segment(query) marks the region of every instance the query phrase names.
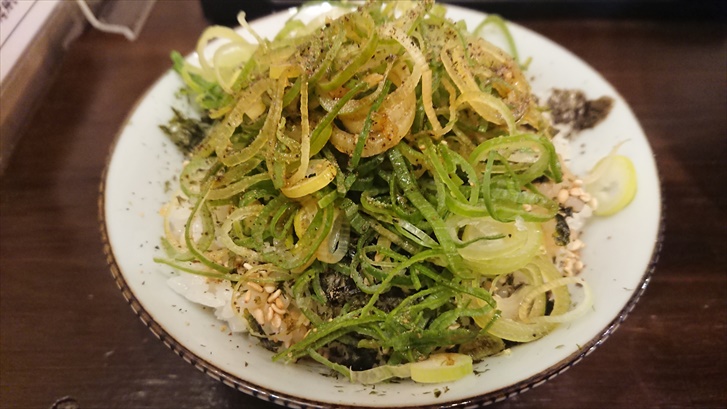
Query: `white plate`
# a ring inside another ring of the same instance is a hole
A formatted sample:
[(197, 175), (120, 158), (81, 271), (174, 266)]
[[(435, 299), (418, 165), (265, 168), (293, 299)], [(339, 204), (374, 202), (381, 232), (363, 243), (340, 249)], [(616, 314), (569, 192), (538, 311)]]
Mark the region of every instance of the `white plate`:
[[(587, 226), (583, 240), (588, 244), (582, 256), (587, 266), (583, 274), (596, 294), (593, 312), (538, 341), (513, 348), (511, 356), (489, 358), (475, 366), (476, 373), (456, 382), (444, 385), (423, 385), (406, 381), (369, 387), (350, 383), (341, 377), (331, 377), (329, 370), (316, 364), (284, 364), (271, 362), (271, 354), (245, 335), (229, 335), (209, 310), (186, 301), (165, 284), (171, 270), (153, 262), (151, 258), (160, 255), (159, 240), (163, 233), (159, 209), (169, 198), (167, 183), (180, 173), (182, 156), (157, 126), (170, 120), (172, 106), (184, 108), (184, 101), (175, 95), (182, 83), (173, 72), (168, 72), (143, 96), (121, 131), (112, 150), (101, 191), (100, 206), (107, 256), (117, 283), (137, 314), (163, 342), (186, 360), (213, 377), (244, 392), (291, 407), (324, 407), (337, 405), (379, 407), (476, 406), (492, 403), (536, 386), (562, 372), (591, 352), (607, 338), (631, 310), (649, 281), (660, 243), (661, 207), (660, 185), (653, 156), (646, 137), (628, 105), (612, 86), (588, 65), (561, 47), (535, 33), (511, 23), (510, 28), (523, 58), (533, 58), (527, 73), (536, 94), (546, 95), (551, 88), (581, 88), (590, 99), (606, 95), (615, 99), (614, 108), (606, 120), (594, 129), (582, 133), (572, 144), (574, 156), (571, 166), (576, 173), (583, 173), (620, 141), (629, 140), (618, 151), (634, 160), (638, 177), (638, 193), (630, 206), (613, 217), (594, 220)], [(288, 18), (288, 13), (280, 13), (253, 22), (253, 27), (265, 36), (273, 36)], [(448, 16), (456, 20), (464, 19), (472, 29), (484, 18), (484, 14), (456, 7), (448, 7)], [(503, 44), (495, 35), (493, 42)], [(310, 14), (321, 11), (312, 7)]]

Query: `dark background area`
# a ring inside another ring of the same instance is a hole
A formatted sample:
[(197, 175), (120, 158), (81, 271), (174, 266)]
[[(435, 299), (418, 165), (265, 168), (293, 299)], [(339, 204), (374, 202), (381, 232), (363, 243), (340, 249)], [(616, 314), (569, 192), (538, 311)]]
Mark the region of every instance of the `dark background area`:
[[(512, 19), (574, 18), (683, 20), (717, 20), (724, 21), (727, 17), (727, 1), (717, 0), (443, 0), (438, 3), (446, 3), (465, 7), (490, 13), (500, 14)], [(249, 19), (301, 4), (301, 0), (257, 0), (255, 7), (250, 7), (250, 0), (201, 0), (205, 17), (215, 24), (236, 25), (236, 13), (240, 10), (246, 10)]]

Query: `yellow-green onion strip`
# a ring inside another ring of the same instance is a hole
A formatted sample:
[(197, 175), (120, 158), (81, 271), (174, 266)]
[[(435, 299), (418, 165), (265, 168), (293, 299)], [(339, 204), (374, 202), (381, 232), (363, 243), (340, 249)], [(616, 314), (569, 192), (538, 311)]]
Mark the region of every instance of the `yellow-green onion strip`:
[(209, 200), (216, 200), (229, 198), (245, 191), (255, 184), (269, 180), (270, 180), (270, 175), (263, 173), (241, 177), (235, 182), (227, 186), (210, 190), (208, 197)]
[(282, 268), (292, 270), (301, 269), (311, 262), (314, 257), (317, 250), (328, 235), (332, 227), (335, 210), (332, 205), (317, 211), (310, 224), (299, 241), (290, 248), (282, 243), (278, 243), (272, 247), (268, 247), (264, 244), (263, 256), (266, 261), (271, 262)]
[(406, 251), (411, 254), (416, 254), (419, 250), (417, 247), (397, 234), (388, 229), (379, 223), (373, 220), (369, 221), (371, 227), (376, 233), (385, 238), (389, 240), (390, 242), (399, 246)]
[[(496, 336), (505, 340), (516, 342), (530, 342), (541, 338), (549, 333), (555, 328), (557, 324), (540, 322), (536, 323), (525, 323), (503, 317), (501, 317), (493, 322), (490, 320), (481, 320), (489, 326), (487, 332), (492, 335)], [(480, 317), (475, 317), (476, 322)]]
[[(421, 51), (410, 37), (402, 30), (391, 23), (380, 28), (381, 34), (394, 39), (406, 50), (412, 61), (413, 65), (411, 73), (404, 83), (399, 86), (387, 99), (384, 106), (388, 109), (396, 111), (409, 104), (407, 100), (407, 95), (414, 96), (415, 89), (425, 71), (430, 69), (427, 62)], [(411, 120), (408, 120), (400, 125), (399, 134), (402, 136), (408, 132), (413, 120), (413, 107), (411, 107)], [(400, 118), (404, 121), (404, 117)]]
[(353, 169), (357, 168), (363, 152), (366, 142), (368, 138), (374, 116), (378, 116), (378, 111), (385, 98), (388, 93), (391, 83), (391, 82), (385, 79), (382, 91), (381, 92), (371, 106), (369, 113), (360, 132), (353, 152), (350, 161), (350, 168)]
[(183, 193), (189, 197), (199, 196), (202, 180), (206, 177), (209, 170), (216, 161), (214, 158), (192, 158), (183, 168), (179, 177), (180, 187)]
[(464, 132), (456, 125), (452, 127), (452, 132), (454, 133), (454, 137), (449, 137), (458, 143), (459, 147), (459, 153), (468, 158), (471, 153), (477, 146), (475, 142)]
[[(163, 223), (164, 235), (162, 238), (162, 244), (167, 256), (177, 260), (189, 261), (195, 257), (186, 249), (183, 238), (183, 232), (176, 229), (172, 222), (175, 212), (183, 212), (187, 209), (181, 205), (188, 199), (178, 196), (163, 206), (160, 213), (163, 215)], [(186, 222), (189, 220), (185, 218)]]
[(444, 167), (444, 162), (437, 149), (430, 138), (425, 137), (419, 139), (417, 142), (421, 144), (420, 148), (428, 160), (427, 163), (431, 169), (431, 173), (439, 180), (446, 185), (448, 189), (448, 193), (461, 202), (466, 202), (467, 200), (457, 184), (453, 181), (449, 174)]
[[(429, 113), (428, 111), (425, 111), (435, 129), (433, 135), (437, 139), (438, 139), (452, 131), (458, 119), (458, 114), (457, 93), (455, 87), (448, 78), (442, 77), (440, 80), (442, 85), (449, 95), (448, 116), (448, 123), (442, 128), (437, 118), (436, 112)], [(424, 103), (424, 109), (427, 110), (431, 101), (431, 95), (425, 91), (423, 91), (422, 96)], [(424, 78), (421, 86), (425, 86)], [(439, 126), (439, 131), (435, 128)], [(431, 71), (429, 73), (431, 76)]]
[(497, 27), (501, 31), (505, 38), (509, 48), (510, 54), (516, 63), (520, 64), (519, 58), (519, 54), (513, 37), (505, 21), (498, 15), (490, 14), (473, 30), (473, 35), (480, 35), (481, 31), (486, 25), (491, 24)]
[(505, 223), (497, 221), (489, 217), (478, 217), (468, 218), (456, 215), (450, 215), (446, 220), (446, 227), (452, 241), (459, 245), (458, 252), (472, 270), (482, 275), (492, 276), (513, 271), (526, 265), (535, 257), (543, 241), (543, 235), (539, 223), (517, 222)]
[(212, 187), (214, 189), (218, 189), (234, 183), (254, 170), (262, 162), (262, 158), (260, 156), (256, 156), (247, 161), (226, 169), (225, 173), (215, 178)]
[(324, 159), (315, 159), (310, 161), (306, 174), (306, 178), (290, 186), (284, 186), (279, 189), (284, 195), (290, 198), (299, 198), (313, 193), (318, 191), (333, 181), (336, 175), (336, 168), (332, 163)]
[(183, 249), (179, 247), (178, 242), (176, 245), (168, 239), (169, 236), (161, 238), (162, 247), (169, 258), (175, 261), (191, 261), (195, 258), (190, 252), (186, 251), (182, 251)]
[(383, 365), (365, 370), (353, 370), (346, 368), (348, 372), (348, 377), (351, 382), (367, 385), (375, 384), (393, 378), (411, 378), (411, 366), (410, 362), (405, 364), (393, 365)]
[[(582, 277), (568, 276), (570, 277), (562, 277), (555, 280), (546, 282), (534, 288), (527, 293), (522, 301), (518, 312), (519, 318), (522, 322), (549, 323), (556, 323), (571, 322), (587, 313), (592, 306), (593, 300), (593, 296), (590, 287)], [(555, 288), (569, 285), (570, 284), (576, 284), (582, 286), (584, 293), (584, 299), (573, 309), (571, 309), (564, 313), (555, 315), (549, 315), (531, 316), (530, 311), (536, 297), (547, 293)]]
[(373, 323), (383, 321), (385, 317), (378, 315), (373, 315), (356, 317), (360, 311), (352, 311), (351, 313), (337, 317), (330, 321), (326, 321), (317, 326), (315, 332), (311, 332), (301, 341), (293, 345), (289, 348), (273, 356), (273, 361), (283, 360), (287, 362), (292, 362), (308, 354), (310, 350), (315, 350), (331, 341), (356, 329)]
[(175, 270), (187, 273), (189, 273), (205, 277), (220, 280), (228, 280), (232, 282), (237, 282), (243, 277), (238, 274), (230, 273), (223, 273), (218, 271), (206, 270), (202, 270), (198, 268), (194, 268), (193, 265), (198, 265), (200, 264), (182, 263), (172, 260), (160, 258), (153, 258), (154, 262), (167, 265)]
[(230, 236), (231, 231), (234, 223), (242, 222), (246, 219), (256, 217), (260, 213), (264, 206), (260, 205), (251, 205), (245, 207), (239, 208), (232, 212), (225, 220), (220, 228), (219, 235), (219, 239), (225, 247), (234, 253), (242, 257), (247, 262), (256, 262), (261, 260), (259, 253), (247, 247), (237, 245)]
[(481, 116), (485, 119), (496, 124), (502, 124), (506, 125), (508, 133), (512, 135), (516, 133), (516, 125), (514, 116), (510, 110), (501, 99), (481, 91), (472, 75), (467, 69), (467, 63), (464, 57), (464, 53), (460, 44), (451, 41), (447, 46), (442, 48), (440, 56), (443, 65), (446, 71), (461, 93), (457, 99), (456, 106), (467, 103)]
[[(408, 259), (408, 257), (391, 249), (390, 245), (382, 247), (375, 245), (365, 245), (358, 252), (362, 268), (364, 273), (369, 273), (376, 278), (381, 278), (385, 276), (385, 271), (388, 271), (392, 268), (396, 267), (399, 263)], [(369, 255), (373, 253), (373, 258)]]
[(248, 31), (256, 40), (263, 54), (269, 49), (268, 45), (268, 41), (260, 36), (249, 24), (246, 19), (246, 14), (244, 11), (240, 11), (237, 15), (237, 20), (241, 27)]
[[(333, 123), (342, 107), (350, 100), (354, 98), (357, 94), (365, 89), (369, 85), (364, 82), (360, 82), (342, 96), (335, 105), (321, 120), (314, 129), (311, 136), (311, 155), (318, 153), (326, 144), (333, 135), (331, 128), (338, 129)], [(331, 142), (335, 145), (333, 138)]]
[(301, 106), (300, 110), (301, 116), (301, 130), (300, 153), (299, 157), (300, 165), (296, 171), (286, 182), (287, 185), (294, 185), (302, 180), (306, 176), (310, 159), (311, 146), (310, 123), (308, 107), (308, 82), (305, 76), (303, 76), (301, 81), (301, 95), (300, 102)]
[(302, 38), (310, 34), (321, 27), (329, 20), (334, 20), (344, 14), (353, 10), (347, 4), (343, 3), (339, 4), (327, 11), (319, 14), (314, 18), (310, 20), (307, 24), (298, 19), (304, 12), (308, 4), (304, 3), (297, 9), (297, 13), (290, 18), (285, 24), (284, 28), (276, 35), (275, 40)]
[(474, 205), (478, 203), (480, 188), (479, 176), (473, 165), (457, 152), (451, 149), (445, 144), (439, 144), (438, 149), (441, 153), (443, 157), (447, 159), (447, 162), (451, 162), (451, 168), (448, 172), (455, 177), (457, 169), (460, 168), (468, 178), (468, 184), (470, 191), (469, 203)]
[(505, 103), (499, 98), (487, 93), (480, 91), (477, 88), (463, 89), (461, 94), (457, 99), (455, 106), (458, 107), (466, 103), (472, 107), (476, 112), (484, 118), (496, 124), (505, 124), (509, 135), (514, 135), (516, 132), (516, 124), (515, 119), (511, 111)]
[(394, 219), (394, 226), (399, 233), (423, 247), (432, 248), (439, 247), (439, 243), (425, 232), (417, 227), (413, 224), (401, 218)]
[(199, 246), (203, 248), (198, 248), (197, 243), (194, 242), (192, 235), (192, 229), (193, 221), (198, 212), (202, 211), (201, 209), (206, 208), (206, 204), (208, 189), (206, 189), (203, 195), (196, 203), (190, 214), (184, 230), (184, 236), (186, 247), (201, 263), (209, 268), (225, 274), (229, 273), (233, 270), (231, 268), (211, 260), (204, 252), (207, 246)]
[(448, 210), (452, 213), (459, 216), (468, 217), (483, 217), (489, 215), (487, 208), (482, 203), (472, 204), (465, 202), (461, 202), (449, 195), (445, 197), (445, 203)]
[(442, 252), (437, 249), (429, 249), (412, 256), (407, 260), (399, 263), (389, 271), (384, 279), (380, 284), (375, 292), (371, 296), (366, 305), (362, 308), (360, 313), (362, 317), (365, 317), (371, 310), (381, 294), (390, 288), (390, 284), (393, 279), (404, 272), (414, 264), (419, 263), (423, 261), (441, 256)]
[[(264, 92), (268, 91), (274, 81), (267, 79), (263, 79), (250, 86), (245, 92), (241, 94), (235, 105), (225, 116), (225, 118), (215, 123), (199, 146), (195, 148), (194, 157), (207, 157), (216, 152), (221, 162), (228, 166), (233, 166), (255, 155), (259, 149), (252, 149), (250, 146), (244, 149), (245, 154), (239, 153), (233, 155), (227, 151), (232, 149), (229, 143), (230, 137), (238, 126), (242, 123), (244, 114), (260, 97)], [(238, 160), (230, 160), (227, 156), (242, 157)]]
[(287, 21), (284, 26), (276, 35), (274, 39), (275, 42), (286, 39), (292, 38), (296, 38), (306, 26), (301, 20), (298, 20), (293, 17)]
[[(269, 111), (268, 116), (259, 136), (265, 139), (265, 159), (266, 167), (275, 188), (279, 189), (284, 185), (285, 170), (286, 164), (279, 155), (284, 151), (284, 147), (278, 145), (280, 140), (285, 138), (285, 133), (286, 117), (282, 115), (283, 106), (282, 101), (284, 93), (289, 77), (295, 75), (296, 68), (292, 66), (288, 66), (280, 72), (276, 82), (276, 97), (272, 104), (273, 105)], [(273, 125), (270, 115), (277, 121)]]
[[(376, 89), (369, 94), (359, 99), (350, 100), (337, 111), (339, 115), (354, 114), (367, 107), (370, 107), (383, 91), (386, 80), (393, 64), (389, 63), (386, 70), (383, 74), (371, 74), (362, 79), (370, 88), (376, 85)], [(324, 94), (318, 97), (321, 105), (326, 111), (330, 112), (334, 110), (337, 102), (337, 99), (330, 96), (330, 94)]]
[(303, 197), (300, 202), (300, 207), (294, 217), (294, 231), (298, 237), (302, 237), (308, 228), (313, 218), (316, 214), (318, 210), (315, 201), (310, 197)]
[(383, 32), (394, 39), (402, 45), (409, 54), (414, 64), (414, 71), (412, 76), (417, 75), (421, 76), (423, 107), (426, 115), (433, 129), (433, 136), (438, 139), (448, 131), (442, 128), (440, 123), (434, 110), (432, 99), (432, 72), (423, 53), (402, 30), (393, 25), (390, 25), (383, 28)]
[(221, 45), (215, 52), (212, 61), (214, 66), (213, 69), (217, 82), (223, 90), (229, 94), (235, 93), (232, 87), (240, 73), (239, 66), (251, 56), (255, 47), (245, 47), (246, 43), (235, 42), (231, 42)]
[[(371, 369), (359, 371), (344, 367), (334, 368), (348, 377), (351, 382), (365, 384), (365, 385), (374, 384), (393, 378), (410, 378), (416, 382), (423, 383), (439, 383), (452, 382), (472, 373), (472, 358), (468, 355), (457, 353), (437, 353), (422, 361), (393, 365), (382, 365)], [(311, 357), (325, 365), (333, 368), (333, 365), (342, 366), (333, 363), (311, 349)]]
[(317, 84), (323, 92), (329, 92), (341, 86), (352, 77), (358, 70), (361, 65), (373, 56), (379, 41), (378, 35), (374, 27), (374, 22), (368, 14), (361, 14), (365, 18), (360, 19), (365, 23), (363, 28), (367, 31), (368, 39), (365, 45), (357, 47), (358, 52), (355, 58), (343, 69), (337, 72), (335, 76), (328, 81)]
[[(541, 338), (549, 333), (557, 327), (557, 323), (541, 321), (531, 315), (528, 323), (513, 319), (502, 317), (491, 323), (483, 319), (483, 317), (474, 317), (475, 321), (481, 326), (486, 324), (490, 324), (488, 331), (491, 334), (506, 340), (517, 342), (529, 342)], [(551, 298), (553, 302), (553, 307), (549, 316), (558, 316), (567, 313), (571, 306), (571, 297), (569, 292), (567, 286), (557, 286), (551, 289)], [(551, 261), (540, 256), (533, 259), (533, 262), (527, 267), (539, 271), (545, 283), (563, 278), (561, 274), (555, 267)]]
[[(386, 96), (379, 109), (387, 114), (380, 118), (378, 125), (380, 129), (372, 131), (366, 139), (361, 157), (370, 157), (385, 152), (399, 143), (409, 131), (414, 121), (416, 100), (415, 89), (416, 85), (419, 80), (421, 71), (415, 66), (410, 75), (405, 61), (401, 61), (392, 68), (390, 75), (391, 80), (398, 88)], [(345, 126), (348, 132), (340, 129), (334, 125), (331, 142), (338, 150), (348, 155), (353, 155), (359, 136), (350, 132), (361, 133), (367, 120), (370, 116), (365, 112), (343, 115), (338, 117)]]
[(388, 151), (388, 156), (392, 164), (397, 184), (401, 186), (407, 199), (418, 209), (431, 225), (434, 233), (442, 249), (449, 268), (452, 273), (460, 277), (467, 277), (471, 275), (471, 271), (466, 267), (462, 261), (462, 257), (457, 251), (453, 240), (449, 233), (444, 221), (429, 201), (423, 196), (418, 187), (418, 185), (412, 177), (398, 147)]
[(345, 217), (340, 211), (336, 210), (334, 217), (334, 223), (332, 228), (317, 250), (316, 255), (317, 259), (325, 263), (334, 264), (340, 262), (347, 252), (350, 241), (350, 227)]
[[(544, 278), (538, 265), (540, 259), (538, 256), (535, 260), (519, 270), (519, 272), (526, 276), (529, 281), (529, 289), (537, 287), (544, 283)], [(532, 305), (530, 309), (530, 316), (541, 316), (545, 314), (548, 295), (547, 293), (541, 293), (543, 294), (533, 296)], [(506, 277), (504, 273), (499, 279)], [(493, 287), (495, 284), (493, 281)], [(527, 291), (525, 293), (527, 296)]]
[(228, 27), (220, 26), (211, 26), (204, 31), (198, 40), (196, 50), (201, 69), (199, 73), (206, 81), (213, 81), (215, 77), (214, 69), (208, 60), (205, 52), (209, 42), (212, 40), (219, 38), (228, 40), (235, 43), (249, 44), (246, 40), (232, 29)]
[[(534, 134), (521, 134), (494, 138), (482, 143), (471, 153), (469, 161), (476, 166), (487, 159), (489, 152), (496, 151), (514, 170), (519, 183), (523, 185), (530, 182), (543, 174), (548, 168), (555, 153), (549, 149), (550, 142)], [(503, 173), (503, 168), (495, 168), (496, 172)]]

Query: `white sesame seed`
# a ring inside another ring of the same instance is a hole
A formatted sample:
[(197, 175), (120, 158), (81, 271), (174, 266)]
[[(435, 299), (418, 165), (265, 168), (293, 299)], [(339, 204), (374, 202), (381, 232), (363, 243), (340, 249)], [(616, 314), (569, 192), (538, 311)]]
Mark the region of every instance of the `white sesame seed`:
[(584, 268), (584, 263), (580, 260), (579, 260), (575, 262), (575, 267), (578, 272)]
[(283, 301), (282, 297), (279, 297), (274, 300), (277, 307), (281, 309), (285, 309), (285, 305)]
[[(268, 308), (267, 311), (266, 317), (265, 317), (268, 322), (270, 322), (272, 319), (275, 312), (272, 308)], [(269, 307), (271, 307), (270, 304)]]
[(573, 267), (574, 261), (571, 259), (566, 259), (564, 263), (564, 265), (563, 269), (566, 274), (566, 275), (570, 276), (573, 275)]
[(254, 282), (247, 282), (246, 284), (248, 287), (249, 288), (259, 292), (263, 292), (263, 287), (258, 284)]
[(271, 310), (278, 314), (283, 315), (287, 312), (285, 310), (280, 308), (274, 304), (270, 304), (269, 306), (270, 310)]
[(571, 251), (576, 251), (584, 247), (584, 243), (581, 240), (577, 239), (572, 241), (567, 245), (567, 249)]
[(532, 210), (532, 206), (529, 204), (523, 204), (523, 209), (526, 211), (530, 211)]
[(574, 259), (572, 258), (568, 258), (564, 260), (564, 267), (568, 269), (572, 268), (572, 267), (574, 263)]
[(250, 270), (254, 267), (249, 263), (245, 262), (244, 264), (243, 262), (243, 266), (246, 270)]
[(268, 294), (273, 293), (276, 289), (277, 288), (273, 285), (266, 285), (264, 288), (265, 292), (270, 293)]
[(262, 310), (258, 308), (259, 309), (253, 309), (251, 313), (258, 323), (262, 325), (264, 322), (264, 314)]
[(560, 204), (565, 203), (568, 199), (570, 195), (568, 190), (564, 189), (563, 189), (558, 192), (557, 199)]
[(581, 179), (575, 179), (573, 182), (573, 184), (574, 186), (579, 187), (583, 186), (583, 180)]
[(244, 297), (244, 302), (249, 302), (251, 298), (251, 293), (250, 291), (246, 291)]
[(592, 199), (592, 196), (586, 192), (584, 192), (580, 197), (580, 198), (582, 201), (587, 203), (588, 202)]
[(595, 210), (598, 206), (598, 200), (594, 197), (593, 196), (589, 202), (588, 200), (588, 206)]
[(583, 190), (581, 188), (577, 187), (574, 187), (569, 190), (570, 195), (573, 196), (579, 197), (580, 196), (583, 194)]
[(267, 302), (270, 303), (274, 302), (281, 294), (281, 289), (278, 289), (275, 291), (268, 297)]
[(282, 319), (280, 315), (275, 314), (272, 319), (272, 323), (271, 321), (272, 326), (276, 329), (278, 329), (281, 327), (282, 323)]

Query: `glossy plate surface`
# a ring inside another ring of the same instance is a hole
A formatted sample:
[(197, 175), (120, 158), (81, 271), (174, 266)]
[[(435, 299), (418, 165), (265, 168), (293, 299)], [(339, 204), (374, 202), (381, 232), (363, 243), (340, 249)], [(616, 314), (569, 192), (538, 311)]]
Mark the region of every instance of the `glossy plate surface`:
[[(303, 363), (292, 365), (271, 362), (271, 353), (258, 346), (254, 340), (240, 334), (230, 335), (210, 311), (185, 300), (166, 285), (171, 269), (152, 262), (153, 257), (162, 255), (158, 245), (163, 232), (159, 210), (175, 188), (173, 182), (181, 169), (183, 157), (157, 126), (171, 119), (171, 106), (186, 110), (186, 102), (176, 95), (182, 84), (172, 71), (160, 78), (141, 99), (121, 130), (112, 149), (101, 190), (100, 209), (106, 251), (114, 278), (136, 313), (164, 343), (197, 368), (241, 391), (290, 407), (362, 406), (373, 407), (482, 406), (529, 389), (562, 372), (591, 352), (606, 339), (631, 310), (646, 286), (658, 254), (662, 212), (659, 180), (653, 156), (646, 137), (628, 105), (612, 86), (585, 63), (558, 45), (529, 30), (509, 24), (522, 58), (532, 58), (527, 74), (537, 95), (546, 96), (552, 88), (582, 89), (590, 99), (606, 95), (615, 99), (613, 111), (605, 121), (592, 130), (582, 132), (571, 144), (571, 169), (582, 175), (619, 142), (627, 140), (618, 151), (634, 161), (638, 177), (638, 191), (633, 203), (613, 217), (592, 219), (585, 230), (583, 259), (586, 265), (583, 275), (593, 288), (595, 299), (593, 312), (538, 341), (513, 348), (511, 355), (490, 358), (474, 366), (477, 373), (447, 385), (423, 385), (405, 381), (372, 387), (352, 384), (319, 365)], [(261, 35), (272, 37), (290, 16), (286, 11), (255, 21), (252, 25)], [(485, 17), (482, 13), (448, 6), (448, 16), (455, 20), (465, 20), (471, 30)], [(487, 38), (506, 49), (502, 37), (495, 33)], [(307, 9), (311, 17), (321, 12), (325, 4)]]

